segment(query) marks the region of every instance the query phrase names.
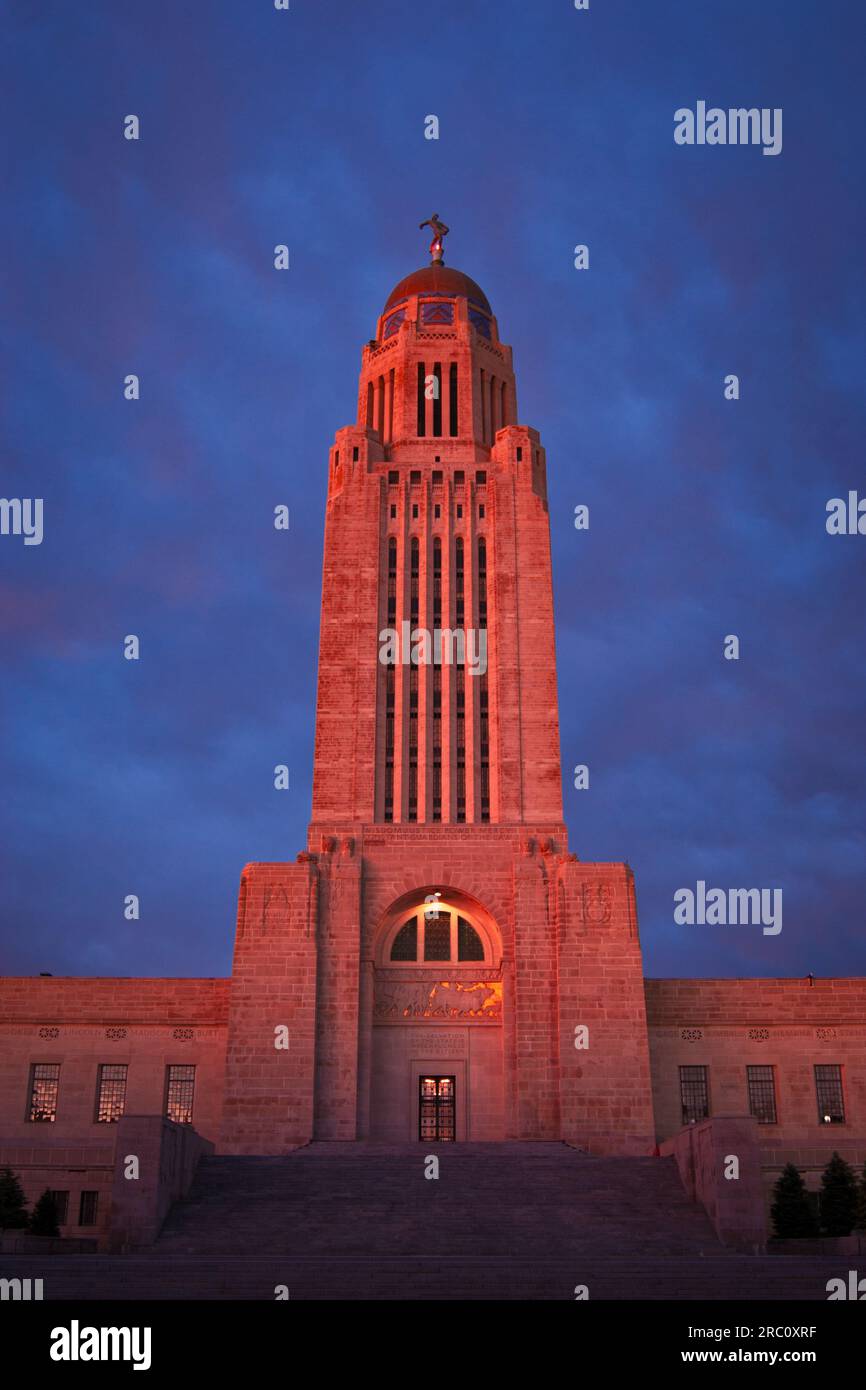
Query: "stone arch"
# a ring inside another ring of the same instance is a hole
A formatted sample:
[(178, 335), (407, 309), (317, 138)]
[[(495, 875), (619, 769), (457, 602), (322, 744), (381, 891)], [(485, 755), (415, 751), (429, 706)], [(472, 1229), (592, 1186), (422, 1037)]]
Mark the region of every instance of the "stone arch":
[[(474, 963), (477, 968), (483, 967), (497, 971), (501, 971), (503, 956), (502, 934), (492, 914), (472, 895), (442, 883), (407, 890), (392, 902), (379, 919), (373, 932), (373, 957), (376, 967), (389, 967), (395, 963), (390, 960), (391, 947), (395, 937), (412, 914), (421, 911), (432, 914), (437, 908), (443, 912), (451, 912), (465, 919), (480, 937), (484, 950), (484, 960)], [(428, 968), (436, 962), (419, 962)]]
[[(429, 1078), (449, 1078), (456, 1095), (456, 1139), (502, 1140), (505, 1130), (503, 1032), (504, 998), (502, 933), (491, 912), (476, 896), (445, 881), (430, 881), (402, 889), (371, 922), (370, 1067), (370, 1135), (376, 1139), (394, 1141), (419, 1138), (421, 1091)], [(435, 910), (448, 921), (449, 958), (427, 959), (421, 943), (427, 936), (426, 910)], [(417, 934), (410, 934), (414, 954), (395, 960), (391, 958), (392, 943), (407, 921), (417, 923)], [(471, 934), (459, 929), (461, 920), (470, 926), (483, 946), (483, 959), (460, 954), (460, 942), (471, 943)]]

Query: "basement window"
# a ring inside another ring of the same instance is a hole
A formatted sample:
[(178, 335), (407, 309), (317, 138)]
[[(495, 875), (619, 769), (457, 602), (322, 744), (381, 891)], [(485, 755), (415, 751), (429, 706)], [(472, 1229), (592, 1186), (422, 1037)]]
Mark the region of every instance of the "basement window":
[(82, 1191), (80, 1195), (79, 1216), (79, 1226), (93, 1226), (97, 1224), (98, 1202), (98, 1191)]

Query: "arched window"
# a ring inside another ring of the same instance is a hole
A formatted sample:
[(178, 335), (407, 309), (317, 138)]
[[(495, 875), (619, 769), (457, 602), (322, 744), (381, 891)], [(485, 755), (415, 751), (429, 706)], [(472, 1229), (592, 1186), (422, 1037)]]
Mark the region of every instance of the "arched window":
[(484, 941), (474, 925), (452, 908), (434, 904), (422, 904), (399, 929), (393, 939), (389, 959), (396, 962), (454, 963), (484, 962), (487, 958)]

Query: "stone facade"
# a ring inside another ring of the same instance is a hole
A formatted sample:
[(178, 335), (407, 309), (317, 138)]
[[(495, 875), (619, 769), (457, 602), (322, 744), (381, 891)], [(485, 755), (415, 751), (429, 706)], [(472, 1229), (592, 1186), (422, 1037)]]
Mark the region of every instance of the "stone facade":
[[(746, 1066), (772, 1067), (777, 1122), (732, 1127), (756, 1132), (767, 1174), (792, 1157), (816, 1173), (834, 1146), (860, 1165), (866, 1156), (866, 981), (643, 980), (633, 875), (627, 864), (582, 862), (570, 851), (563, 821), (545, 455), (537, 431), (518, 424), (513, 361), (482, 290), (465, 275), (435, 263), (397, 285), (362, 356), (356, 423), (338, 431), (329, 458), (312, 818), (306, 847), (293, 862), (248, 864), (241, 875), (233, 969), (230, 980), (6, 980), (0, 983), (0, 1162), (16, 1166), (32, 1199), (47, 1185), (70, 1192), (68, 1234), (79, 1233), (80, 1193), (98, 1192), (94, 1227), (108, 1222), (116, 1159), (112, 1128), (96, 1111), (100, 1067), (126, 1066), (124, 1116), (191, 1122), (203, 1140), (225, 1154), (282, 1154), (311, 1140), (556, 1140), (602, 1155), (647, 1155), (684, 1126), (680, 1067), (704, 1068), (708, 1114), (739, 1119), (750, 1112)], [(830, 1125), (818, 1119), (814, 1066), (839, 1066), (845, 1115)], [(59, 1067), (52, 1122), (31, 1117), (35, 1067)], [(424, 660), (423, 635), (445, 630), (452, 660)], [(169, 1067), (187, 1070), (183, 1106), (169, 1089)], [(397, 660), (382, 661), (383, 633), (404, 638)], [(160, 1153), (169, 1140), (151, 1124), (148, 1143)]]

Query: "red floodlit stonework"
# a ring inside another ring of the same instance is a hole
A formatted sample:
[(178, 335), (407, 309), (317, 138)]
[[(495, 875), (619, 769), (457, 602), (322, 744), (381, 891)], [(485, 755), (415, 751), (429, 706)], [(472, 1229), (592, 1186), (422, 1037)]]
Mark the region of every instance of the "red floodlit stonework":
[[(309, 1141), (564, 1141), (597, 1155), (646, 1156), (669, 1140), (687, 1184), (698, 1192), (727, 1133), (752, 1146), (752, 1195), (792, 1157), (814, 1177), (834, 1147), (858, 1165), (866, 1158), (866, 980), (644, 980), (633, 875), (627, 864), (583, 862), (570, 852), (563, 820), (545, 453), (538, 432), (519, 423), (512, 355), (482, 290), (459, 271), (434, 263), (397, 285), (363, 354), (355, 423), (339, 430), (329, 454), (312, 816), (306, 849), (291, 863), (249, 863), (241, 874), (234, 961), (230, 980), (6, 979), (0, 990), (0, 1163), (16, 1167), (32, 1200), (46, 1185), (69, 1192), (66, 1234), (150, 1231), (199, 1152), (176, 1137), (190, 1123), (204, 1143), (227, 1155), (281, 1155)], [(380, 633), (415, 629), (485, 633), (486, 670), (455, 662), (383, 664)], [(134, 1126), (139, 1144), (173, 1175), (148, 1208), (126, 1206), (115, 1163)], [(109, 1095), (125, 1116), (118, 1126), (102, 1122)], [(705, 1131), (702, 1108), (729, 1128)], [(819, 1116), (818, 1067), (830, 1107)], [(693, 1140), (676, 1139), (686, 1122), (698, 1125)], [(739, 1217), (719, 1211), (717, 1230)]]

